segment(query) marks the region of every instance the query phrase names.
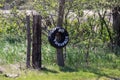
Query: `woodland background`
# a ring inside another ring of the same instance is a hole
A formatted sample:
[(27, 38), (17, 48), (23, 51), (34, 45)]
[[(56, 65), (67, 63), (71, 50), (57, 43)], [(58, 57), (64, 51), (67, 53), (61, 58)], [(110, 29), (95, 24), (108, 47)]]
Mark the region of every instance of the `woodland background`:
[[(58, 78), (61, 80), (68, 80), (70, 75), (74, 75), (74, 77), (71, 77), (71, 80), (90, 80), (96, 79), (102, 77), (106, 77), (102, 79), (104, 80), (108, 80), (110, 79), (119, 80), (120, 76), (120, 46), (119, 37), (120, 31), (119, 33), (120, 23), (120, 1), (118, 0), (66, 0), (65, 5), (65, 12), (64, 16), (63, 27), (67, 30), (69, 34), (70, 40), (68, 44), (63, 50), (63, 51), (65, 62), (66, 67), (58, 69), (58, 67), (56, 63), (56, 50), (49, 43), (47, 37), (48, 39), (48, 34), (49, 30), (50, 30), (56, 26), (58, 14), (58, 0), (0, 0), (0, 65), (17, 64), (24, 65), (26, 61), (26, 46), (27, 48), (26, 41), (26, 15), (30, 14), (31, 18), (31, 29), (32, 27), (32, 13), (37, 12), (42, 16), (42, 65), (48, 68), (44, 71), (48, 73), (48, 77), (52, 75), (51, 80)], [(56, 74), (53, 73), (48, 71), (49, 67), (51, 70), (51, 67), (57, 71), (63, 71), (63, 73), (59, 75), (58, 73), (58, 77), (52, 76)], [(36, 72), (27, 71), (32, 74), (30, 75), (26, 75), (28, 76), (36, 75), (37, 79), (39, 75), (37, 77)], [(67, 72), (74, 72), (79, 75), (78, 76), (73, 74), (75, 73), (66, 74), (64, 73)], [(87, 76), (82, 75), (80, 74), (85, 74), (79, 71), (88, 72)], [(0, 76), (2, 80), (6, 79), (2, 77), (4, 75), (0, 75)], [(89, 75), (89, 73), (93, 73), (95, 75)], [(37, 80), (35, 79), (31, 77), (32, 80)], [(44, 80), (46, 79), (44, 74)], [(23, 78), (17, 78), (19, 80)], [(27, 77), (25, 80), (29, 80)], [(93, 76), (92, 78), (88, 76)], [(83, 76), (81, 77), (77, 77), (79, 76)], [(117, 13), (114, 12), (117, 11)]]

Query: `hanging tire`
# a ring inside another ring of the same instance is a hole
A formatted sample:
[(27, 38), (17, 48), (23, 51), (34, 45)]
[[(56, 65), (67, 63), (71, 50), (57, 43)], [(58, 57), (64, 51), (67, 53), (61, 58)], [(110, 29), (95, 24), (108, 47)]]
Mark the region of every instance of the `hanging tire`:
[(68, 41), (69, 41), (69, 37), (68, 33), (65, 29), (60, 27), (57, 27), (55, 28), (49, 32), (48, 38), (49, 42), (53, 47), (57, 48), (61, 48), (67, 45)]

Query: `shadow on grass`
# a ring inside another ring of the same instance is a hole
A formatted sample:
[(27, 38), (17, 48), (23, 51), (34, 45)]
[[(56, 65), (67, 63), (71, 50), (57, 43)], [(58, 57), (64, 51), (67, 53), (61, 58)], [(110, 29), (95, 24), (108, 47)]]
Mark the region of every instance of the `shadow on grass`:
[(43, 71), (46, 73), (50, 72), (51, 73), (60, 73), (57, 71), (45, 68), (42, 68), (42, 72)]
[[(107, 74), (101, 71), (100, 69), (91, 67), (87, 67), (82, 70), (85, 72), (90, 72), (95, 74), (98, 75), (99, 78), (104, 76), (104, 77), (108, 78), (112, 80), (120, 80), (120, 78), (114, 77)], [(98, 78), (98, 80), (99, 80), (99, 79)]]
[(60, 71), (65, 72), (77, 72), (79, 70), (66, 66), (64, 67), (59, 67)]

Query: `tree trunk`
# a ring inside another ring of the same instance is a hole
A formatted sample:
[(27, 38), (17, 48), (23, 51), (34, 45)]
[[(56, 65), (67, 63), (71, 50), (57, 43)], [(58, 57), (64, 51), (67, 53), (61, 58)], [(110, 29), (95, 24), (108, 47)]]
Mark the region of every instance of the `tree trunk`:
[[(65, 0), (59, 0), (59, 10), (58, 14), (57, 27), (62, 27), (63, 23), (64, 12)], [(63, 48), (59, 49), (57, 49), (57, 59), (58, 65), (63, 67), (64, 65), (64, 61), (63, 52)], [(59, 36), (58, 35), (58, 37), (59, 37)]]
[(120, 47), (120, 7), (118, 6), (114, 8), (113, 11), (113, 29), (115, 33), (115, 37), (114, 41), (116, 45)]
[(41, 69), (41, 63), (42, 65), (41, 60), (41, 16), (39, 15), (34, 15), (33, 18), (33, 37), (32, 50), (32, 65), (34, 69)]
[(26, 16), (26, 21), (27, 27), (26, 25), (27, 29), (27, 54), (26, 67), (29, 68), (30, 66), (30, 59), (31, 47), (31, 38), (30, 25), (30, 16)]

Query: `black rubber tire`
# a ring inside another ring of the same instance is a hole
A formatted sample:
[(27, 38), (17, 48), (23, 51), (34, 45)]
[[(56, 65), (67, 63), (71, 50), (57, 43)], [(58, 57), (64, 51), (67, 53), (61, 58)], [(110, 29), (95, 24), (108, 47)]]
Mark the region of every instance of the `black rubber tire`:
[[(49, 42), (53, 47), (57, 48), (61, 48), (66, 46), (69, 40), (69, 36), (67, 31), (63, 28), (59, 27), (57, 27), (55, 28), (49, 32), (48, 38)], [(56, 35), (58, 32), (60, 36), (61, 34), (61, 40), (59, 41), (56, 40)]]

